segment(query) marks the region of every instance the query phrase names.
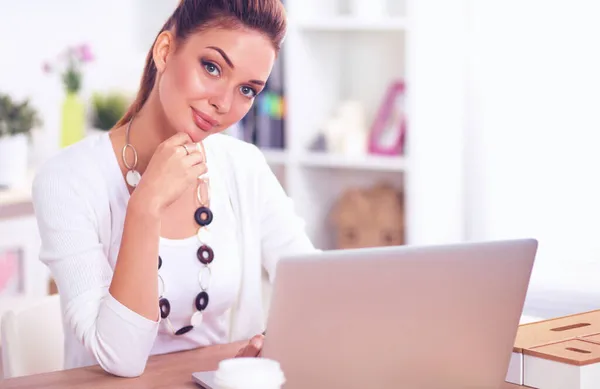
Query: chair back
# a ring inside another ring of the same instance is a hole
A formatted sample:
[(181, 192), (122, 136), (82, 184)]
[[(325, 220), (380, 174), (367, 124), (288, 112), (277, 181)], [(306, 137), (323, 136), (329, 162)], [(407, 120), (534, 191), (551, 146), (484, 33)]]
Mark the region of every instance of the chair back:
[(9, 378), (62, 370), (64, 365), (64, 331), (62, 323), (60, 300), (59, 295), (43, 296), (38, 303), (30, 304), (23, 308), (14, 308), (4, 313), (0, 329), (2, 343), (1, 347), (4, 378)]

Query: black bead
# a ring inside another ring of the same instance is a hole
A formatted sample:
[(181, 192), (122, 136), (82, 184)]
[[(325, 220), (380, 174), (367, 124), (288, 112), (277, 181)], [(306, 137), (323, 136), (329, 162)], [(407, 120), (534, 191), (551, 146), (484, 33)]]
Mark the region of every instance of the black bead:
[(169, 301), (165, 298), (161, 298), (159, 301), (160, 312), (161, 314), (161, 318), (164, 319), (168, 317), (170, 313), (170, 309), (171, 309)]
[(162, 265), (162, 259), (159, 255), (158, 260), (158, 269), (161, 269)]
[(209, 297), (207, 293), (205, 292), (200, 292), (196, 297), (195, 301), (195, 305), (198, 311), (204, 311), (208, 305), (209, 301)]
[(214, 251), (210, 247), (206, 245), (203, 245), (198, 248), (197, 253), (197, 257), (199, 261), (203, 264), (207, 265), (211, 263), (213, 263), (212, 262), (214, 258)]
[(174, 334), (178, 336), (183, 335), (187, 333), (193, 329), (194, 327), (192, 325), (188, 325), (178, 330), (178, 331)]
[(198, 225), (203, 226), (209, 225), (212, 222), (213, 218), (213, 214), (211, 210), (209, 208), (205, 207), (199, 207), (195, 212), (194, 216), (195, 220)]

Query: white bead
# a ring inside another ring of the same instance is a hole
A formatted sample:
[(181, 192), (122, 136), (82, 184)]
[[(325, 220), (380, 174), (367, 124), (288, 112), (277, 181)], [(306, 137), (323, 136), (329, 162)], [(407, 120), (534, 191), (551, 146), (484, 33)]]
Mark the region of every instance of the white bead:
[(198, 311), (194, 313), (191, 319), (191, 323), (190, 324), (195, 327), (200, 326), (202, 323), (203, 319), (203, 315), (201, 311)]
[(198, 278), (200, 286), (202, 290), (202, 291), (206, 291), (209, 288), (212, 274), (210, 268), (205, 266), (200, 272)]
[(165, 290), (165, 286), (164, 281), (160, 275), (158, 277), (158, 294), (159, 298), (162, 298), (164, 295)]
[(138, 171), (134, 170), (129, 170), (126, 175), (126, 180), (128, 184), (132, 187), (137, 187), (137, 186), (141, 180), (141, 175)]
[(211, 239), (211, 232), (205, 227), (200, 227), (197, 233), (197, 236), (200, 242), (204, 244), (208, 244), (208, 243)]

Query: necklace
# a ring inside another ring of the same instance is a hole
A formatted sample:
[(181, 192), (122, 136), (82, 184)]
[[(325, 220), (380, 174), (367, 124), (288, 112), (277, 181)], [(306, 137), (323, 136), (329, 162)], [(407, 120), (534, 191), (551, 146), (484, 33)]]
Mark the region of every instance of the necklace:
[[(193, 300), (196, 311), (191, 317), (189, 324), (177, 330), (173, 327), (169, 317), (171, 310), (171, 305), (166, 295), (165, 283), (160, 273), (163, 262), (162, 258), (158, 256), (158, 267), (159, 271), (158, 278), (158, 301), (161, 318), (165, 320), (171, 332), (178, 336), (185, 334), (202, 323), (203, 313), (209, 304), (209, 296), (207, 292), (212, 274), (210, 266), (214, 259), (214, 251), (207, 243), (210, 239), (210, 231), (207, 227), (213, 222), (213, 214), (210, 208), (210, 181), (207, 174), (198, 177), (198, 185), (196, 191), (198, 206), (194, 213), (194, 219), (199, 227), (196, 236), (199, 242), (199, 246), (196, 253), (196, 257), (203, 266), (198, 275), (198, 280), (200, 291)], [(123, 163), (127, 169), (126, 178), (127, 184), (133, 188), (137, 187), (142, 177), (137, 169), (138, 158), (137, 151), (131, 143), (129, 135), (133, 119), (131, 119), (126, 129), (125, 144), (122, 150)], [(128, 148), (133, 154), (133, 163), (129, 164), (126, 157)], [(200, 143), (201, 151), (206, 163), (206, 154), (204, 145)], [(206, 196), (202, 195), (206, 190)]]

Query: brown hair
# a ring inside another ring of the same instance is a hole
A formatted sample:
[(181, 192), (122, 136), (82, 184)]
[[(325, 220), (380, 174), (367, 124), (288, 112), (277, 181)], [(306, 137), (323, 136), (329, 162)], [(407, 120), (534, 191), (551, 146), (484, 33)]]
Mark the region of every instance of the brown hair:
[[(190, 34), (210, 27), (233, 28), (239, 28), (243, 27), (255, 30), (265, 34), (271, 40), (276, 51), (280, 52), (281, 44), (286, 32), (286, 18), (284, 8), (280, 0), (182, 0), (157, 35), (157, 39), (162, 32), (169, 30), (173, 31), (178, 42), (184, 41)], [(115, 126), (121, 126), (129, 122), (141, 109), (147, 100), (155, 84), (157, 70), (153, 58), (153, 48), (151, 47), (146, 58), (146, 62), (137, 96), (125, 114)]]

